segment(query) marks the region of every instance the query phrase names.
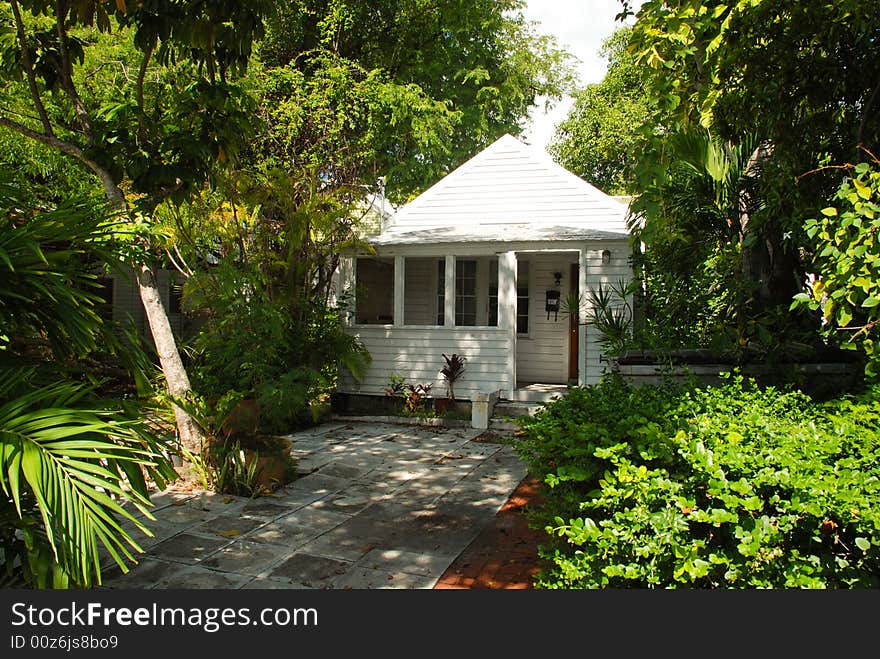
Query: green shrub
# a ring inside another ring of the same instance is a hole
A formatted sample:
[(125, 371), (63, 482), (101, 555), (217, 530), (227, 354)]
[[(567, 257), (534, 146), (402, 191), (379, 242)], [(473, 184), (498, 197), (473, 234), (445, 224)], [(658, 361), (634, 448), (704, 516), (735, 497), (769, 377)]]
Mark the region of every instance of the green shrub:
[(880, 406), (878, 388), (859, 399), (845, 398), (820, 404), (799, 392), (760, 388), (734, 375), (722, 386), (703, 389), (671, 386), (632, 388), (615, 378), (589, 389), (575, 389), (523, 424), (527, 434), (517, 447), (549, 486), (544, 505), (534, 517), (553, 537), (541, 551), (553, 566), (539, 576), (539, 588), (665, 587), (718, 588), (827, 588), (878, 587), (880, 580)]

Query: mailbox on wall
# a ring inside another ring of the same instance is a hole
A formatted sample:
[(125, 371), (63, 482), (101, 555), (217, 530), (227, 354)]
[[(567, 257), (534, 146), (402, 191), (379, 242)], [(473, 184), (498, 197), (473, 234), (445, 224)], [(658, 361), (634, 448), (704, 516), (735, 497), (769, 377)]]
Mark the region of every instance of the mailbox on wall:
[(549, 320), (551, 312), (554, 314), (554, 320), (558, 320), (558, 313), (560, 309), (560, 290), (547, 290), (546, 293), (545, 309), (547, 313), (547, 319)]

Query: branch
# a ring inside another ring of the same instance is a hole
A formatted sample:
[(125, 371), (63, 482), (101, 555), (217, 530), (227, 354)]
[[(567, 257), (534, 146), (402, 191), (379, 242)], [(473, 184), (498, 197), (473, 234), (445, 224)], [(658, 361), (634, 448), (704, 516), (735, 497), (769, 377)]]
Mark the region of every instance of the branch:
[(799, 183), (801, 179), (807, 176), (825, 171), (826, 170), (842, 170), (851, 171), (854, 167), (854, 165), (848, 163), (843, 165), (828, 165), (813, 169), (797, 176), (795, 180)]
[[(164, 250), (167, 257), (178, 272), (189, 277), (193, 276), (193, 271), (189, 268), (176, 246), (174, 246), (174, 251), (177, 257), (177, 259), (172, 255), (170, 250), (166, 247)], [(180, 262), (177, 262), (179, 258)]]
[(21, 15), (17, 0), (10, 0), (10, 4), (14, 15), (16, 26), (18, 39), (21, 47), (22, 61), (25, 71), (31, 95), (47, 136), (53, 136), (54, 133), (50, 119), (40, 96), (38, 89), (29, 47), (28, 48), (27, 37)]
[[(846, 163), (841, 165), (828, 165), (810, 170), (796, 177), (796, 182), (800, 183), (800, 179), (813, 174), (822, 172), (826, 170), (844, 170), (852, 173), (856, 166), (851, 163)], [(880, 159), (870, 150), (862, 144), (859, 144), (857, 149), (863, 151), (876, 163), (880, 164)]]
[(70, 99), (82, 127), (83, 132), (93, 141), (93, 135), (90, 117), (77, 91), (72, 78), (72, 71), (68, 47), (68, 35), (64, 24), (68, 11), (67, 0), (57, 0), (56, 7), (57, 20), (56, 25), (59, 41), (59, 47), (61, 59), (60, 74), (61, 84)]
[(58, 138), (53, 134), (40, 133), (6, 117), (0, 115), (0, 126), (4, 126), (38, 142), (54, 148), (78, 160), (89, 168), (102, 182), (108, 200), (114, 208), (123, 209), (127, 205), (123, 194), (110, 173), (99, 164), (87, 156), (79, 146)]

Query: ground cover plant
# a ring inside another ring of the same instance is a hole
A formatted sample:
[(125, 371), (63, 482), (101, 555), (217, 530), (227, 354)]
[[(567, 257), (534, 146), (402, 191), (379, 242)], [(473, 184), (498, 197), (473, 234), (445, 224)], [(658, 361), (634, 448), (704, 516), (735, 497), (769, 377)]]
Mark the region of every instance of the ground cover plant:
[(799, 391), (765, 388), (731, 375), (721, 386), (703, 388), (671, 385), (635, 388), (611, 377), (595, 388), (576, 388), (523, 423), (526, 432), (516, 447), (546, 484), (545, 503), (532, 519), (549, 533), (541, 552), (551, 565), (536, 579), (538, 588), (662, 587), (667, 588), (876, 588), (880, 583), (880, 405), (877, 388), (862, 394), (819, 403)]

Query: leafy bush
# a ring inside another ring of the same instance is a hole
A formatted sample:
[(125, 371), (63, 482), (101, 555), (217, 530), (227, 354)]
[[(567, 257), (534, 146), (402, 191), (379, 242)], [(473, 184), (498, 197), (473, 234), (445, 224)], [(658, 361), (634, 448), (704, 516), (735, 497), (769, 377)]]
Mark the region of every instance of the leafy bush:
[(575, 389), (524, 423), (526, 437), (517, 443), (519, 451), (548, 484), (544, 507), (534, 516), (552, 537), (541, 553), (553, 563), (537, 580), (545, 588), (664, 587), (718, 588), (819, 588), (878, 587), (880, 578), (880, 392), (818, 404), (800, 392), (762, 389), (733, 375), (723, 386), (706, 388), (668, 386), (633, 388), (611, 377), (595, 388)]
[(425, 413), (425, 406), (433, 385), (429, 383), (418, 383), (414, 384), (408, 384), (404, 403), (406, 412), (411, 415), (420, 416)]
[(877, 337), (880, 332), (880, 284), (876, 275), (876, 265), (880, 256), (880, 246), (876, 238), (880, 225), (880, 160), (872, 163), (861, 163), (851, 168), (851, 175), (842, 182), (832, 205), (821, 211), (821, 218), (808, 220), (805, 224), (806, 233), (814, 241), (816, 254), (814, 266), (820, 274), (813, 282), (809, 294), (803, 293), (796, 295), (792, 307), (806, 306), (815, 311), (821, 311), (826, 323), (827, 332), (839, 339), (844, 347), (853, 348), (860, 347), (867, 353), (866, 374), (876, 377), (880, 374), (880, 353), (877, 349)]
[(315, 413), (321, 401), (334, 387), (340, 365), (362, 378), (369, 364), (369, 355), (355, 337), (344, 332), (338, 311), (331, 309), (310, 309), (305, 320), (296, 318), (290, 308), (272, 297), (259, 273), (237, 268), (236, 264), (222, 264), (212, 273), (191, 278), (187, 283), (185, 302), (192, 308), (206, 313), (206, 321), (190, 344), (191, 370), (194, 388), (210, 400), (219, 400), (233, 392), (258, 400), (261, 409), (259, 430), (269, 433), (288, 432), (294, 428), (315, 423)]

